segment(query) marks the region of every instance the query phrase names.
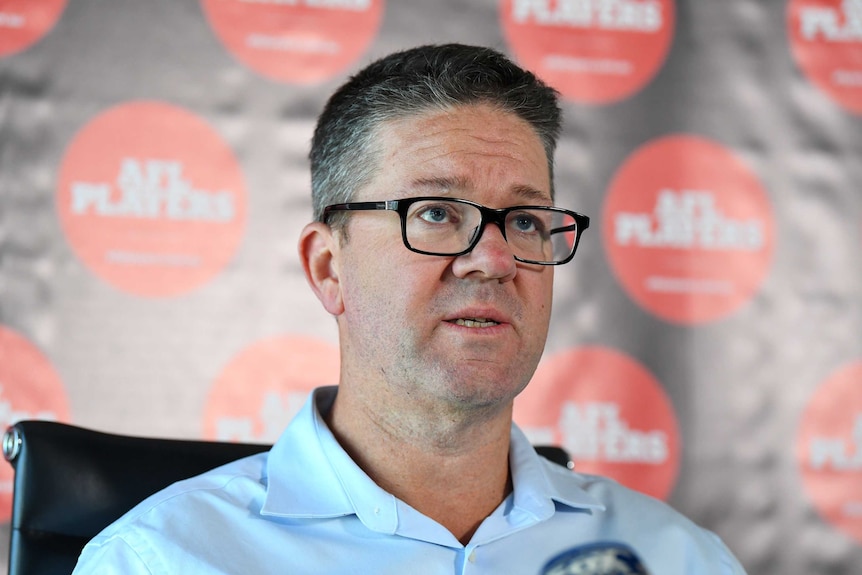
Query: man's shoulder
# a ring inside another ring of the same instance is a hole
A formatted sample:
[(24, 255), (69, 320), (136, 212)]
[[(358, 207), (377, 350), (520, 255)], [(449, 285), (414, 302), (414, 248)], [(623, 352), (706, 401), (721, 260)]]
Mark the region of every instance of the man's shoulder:
[(637, 517), (639, 522), (649, 522), (661, 525), (677, 524), (691, 530), (699, 532), (704, 530), (667, 502), (656, 497), (621, 484), (616, 480), (605, 476), (586, 473), (570, 473), (572, 481), (602, 504), (604, 508), (602, 513), (608, 517), (628, 521)]
[(102, 536), (118, 534), (137, 525), (150, 524), (154, 526), (169, 521), (171, 517), (182, 516), (216, 506), (224, 513), (233, 506), (241, 506), (245, 512), (253, 499), (262, 501), (265, 490), (266, 479), (265, 474), (267, 453), (260, 453), (228, 463), (196, 476), (179, 481), (154, 494), (143, 500), (102, 532)]
[(607, 507), (608, 511), (618, 511), (620, 507), (627, 507), (633, 505), (647, 507), (652, 511), (659, 512), (678, 513), (665, 502), (655, 497), (627, 486), (608, 476), (577, 472), (570, 473), (574, 482), (582, 489), (592, 495)]
[[(727, 573), (745, 573), (723, 541), (716, 534), (700, 525), (673, 507), (670, 503), (628, 487), (609, 477), (583, 473), (575, 473), (561, 468), (552, 472), (563, 481), (568, 482), (592, 496), (604, 508), (590, 512), (595, 521), (594, 530), (608, 538), (626, 542), (647, 555), (655, 554), (654, 564), (661, 564), (661, 556), (673, 557), (681, 549), (689, 549), (689, 559), (701, 565), (722, 566)], [(573, 515), (573, 520), (582, 524), (582, 519)]]
[(265, 494), (267, 453), (260, 453), (221, 466), (197, 476), (177, 482), (143, 500), (96, 536), (84, 549), (79, 561), (75, 574), (102, 572), (102, 567), (109, 565), (117, 572), (130, 573), (152, 573), (175, 572), (167, 570), (168, 565), (192, 565), (204, 550), (195, 548), (203, 542), (234, 542), (239, 535), (235, 532), (242, 519), (261, 505)]
[(602, 507), (592, 512), (596, 520), (619, 529), (631, 529), (639, 531), (652, 531), (665, 533), (671, 531), (686, 533), (691, 536), (712, 538), (711, 534), (675, 508), (670, 503), (624, 485), (612, 478), (605, 476), (568, 470), (559, 466), (549, 465), (550, 472), (554, 478), (553, 481), (568, 485), (570, 489), (583, 491)]

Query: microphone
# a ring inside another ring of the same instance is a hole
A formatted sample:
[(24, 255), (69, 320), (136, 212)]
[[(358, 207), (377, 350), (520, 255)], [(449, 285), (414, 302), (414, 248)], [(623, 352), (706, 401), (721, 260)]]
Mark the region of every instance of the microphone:
[(621, 543), (615, 542), (597, 542), (591, 544), (575, 547), (564, 552), (551, 559), (541, 570), (540, 575), (649, 575), (648, 571), (632, 548)]

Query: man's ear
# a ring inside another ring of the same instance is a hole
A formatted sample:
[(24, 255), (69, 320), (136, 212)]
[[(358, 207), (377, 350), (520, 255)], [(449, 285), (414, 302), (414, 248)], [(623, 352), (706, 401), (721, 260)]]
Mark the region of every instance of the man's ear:
[(332, 315), (337, 316), (343, 313), (344, 309), (338, 270), (338, 252), (339, 244), (330, 227), (320, 222), (312, 222), (305, 226), (300, 237), (298, 247), (299, 255), (308, 283), (327, 311)]

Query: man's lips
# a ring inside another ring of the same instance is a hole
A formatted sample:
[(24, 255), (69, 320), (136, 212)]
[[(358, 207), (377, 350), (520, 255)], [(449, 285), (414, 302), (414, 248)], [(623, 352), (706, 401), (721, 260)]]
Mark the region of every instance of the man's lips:
[(450, 323), (453, 323), (460, 326), (472, 328), (485, 328), (499, 325), (498, 322), (484, 318), (460, 318), (453, 320), (446, 320)]
[(510, 324), (509, 319), (503, 314), (496, 310), (485, 309), (477, 310), (463, 310), (452, 314), (444, 320), (449, 323), (463, 327), (472, 328), (489, 328), (503, 324)]

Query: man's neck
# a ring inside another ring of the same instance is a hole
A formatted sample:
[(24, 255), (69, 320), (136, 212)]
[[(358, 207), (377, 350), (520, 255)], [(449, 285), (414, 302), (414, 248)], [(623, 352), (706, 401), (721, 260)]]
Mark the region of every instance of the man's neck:
[[(511, 406), (498, 410), (493, 415), (483, 414), (416, 414), (414, 418), (402, 411), (371, 409), (342, 389), (325, 417), (336, 438), (361, 468), (382, 488), (445, 527), (465, 545), (481, 522), (496, 509), (512, 490), (508, 461)], [(386, 403), (376, 403), (378, 408)]]

